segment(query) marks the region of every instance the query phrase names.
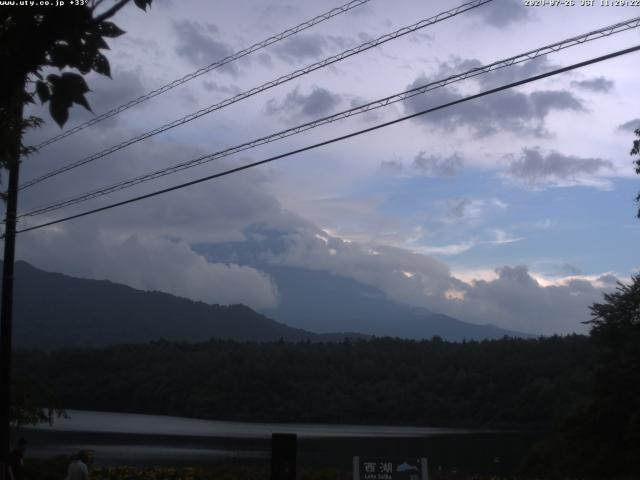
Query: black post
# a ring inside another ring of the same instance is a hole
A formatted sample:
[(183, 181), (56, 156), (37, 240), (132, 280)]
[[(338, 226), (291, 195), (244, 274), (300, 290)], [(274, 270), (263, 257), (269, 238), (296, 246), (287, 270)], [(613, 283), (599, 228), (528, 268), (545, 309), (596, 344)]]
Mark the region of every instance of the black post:
[(8, 136), (13, 142), (10, 149), (10, 158), (6, 158), (6, 167), (9, 172), (9, 182), (6, 201), (2, 295), (0, 311), (0, 457), (2, 474), (6, 475), (8, 465), (11, 442), (10, 417), (11, 395), (12, 326), (13, 316), (13, 295), (16, 223), (19, 177), (19, 169), (23, 127), (23, 99), (24, 81), (17, 86), (12, 108), (7, 113), (11, 118), (8, 124), (11, 131)]
[(296, 463), (297, 435), (282, 433), (278, 434), (274, 433), (272, 437), (271, 480), (296, 480)]
[(4, 245), (4, 254), (1, 311), (0, 316), (1, 320), (0, 335), (0, 422), (1, 435), (0, 446), (3, 464), (7, 465), (10, 448), (10, 429), (11, 375), (13, 292), (16, 224), (17, 200), (19, 169), (18, 159), (9, 166), (9, 185), (6, 209), (6, 219)]

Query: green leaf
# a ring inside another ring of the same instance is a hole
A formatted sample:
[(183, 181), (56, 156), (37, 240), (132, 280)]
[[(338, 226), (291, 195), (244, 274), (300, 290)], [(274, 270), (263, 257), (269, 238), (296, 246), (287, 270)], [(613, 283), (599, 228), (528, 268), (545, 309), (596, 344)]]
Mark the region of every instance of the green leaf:
[(50, 100), (51, 94), (49, 87), (44, 81), (37, 81), (36, 84), (36, 91), (40, 100), (43, 104)]
[(134, 2), (138, 8), (142, 9), (142, 10), (146, 11), (147, 6), (150, 6), (152, 1), (153, 0), (134, 0)]
[(51, 64), (56, 67), (60, 69), (64, 68), (65, 66), (70, 65), (71, 61), (70, 51), (68, 47), (63, 45), (54, 45), (51, 49), (49, 53)]
[(50, 104), (50, 113), (52, 117), (61, 128), (64, 125), (68, 119), (68, 112), (69, 106), (64, 103), (60, 99), (55, 96), (52, 96)]
[(93, 55), (85, 51), (79, 51), (77, 57), (76, 62), (72, 65), (77, 69), (83, 74), (87, 74), (91, 71), (93, 64)]
[(116, 25), (114, 23), (105, 21), (100, 24), (99, 29), (102, 36), (110, 38), (115, 38), (125, 33), (125, 32)]
[(75, 104), (76, 103), (82, 106), (89, 111), (93, 113), (91, 108), (89, 104), (84, 95), (80, 95), (73, 100)]
[(65, 72), (60, 76), (52, 74), (46, 78), (52, 84), (50, 100), (50, 112), (55, 121), (61, 126), (65, 123), (68, 118), (68, 111), (74, 103), (81, 105), (88, 110), (92, 111), (84, 94), (90, 91), (84, 79), (81, 75), (75, 73)]
[(68, 89), (71, 98), (78, 95), (82, 95), (90, 91), (84, 79), (81, 75), (74, 73), (66, 72), (62, 74), (61, 79), (65, 86), (65, 89)]
[(55, 89), (59, 83), (61, 79), (60, 76), (53, 74), (51, 74), (47, 76), (47, 80), (53, 87)]
[(97, 53), (94, 57), (93, 67), (92, 65), (93, 70), (99, 73), (108, 77), (111, 77), (110, 69), (110, 65), (107, 58), (101, 53)]
[(109, 47), (105, 40), (104, 40), (100, 34), (92, 34), (87, 36), (86, 41), (87, 45), (89, 45), (96, 49), (109, 49)]

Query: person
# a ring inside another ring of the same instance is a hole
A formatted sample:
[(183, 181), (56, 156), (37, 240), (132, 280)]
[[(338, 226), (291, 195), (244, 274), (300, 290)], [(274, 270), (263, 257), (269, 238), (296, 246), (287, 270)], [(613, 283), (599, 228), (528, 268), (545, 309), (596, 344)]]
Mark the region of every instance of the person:
[(24, 468), (24, 455), (26, 448), (27, 443), (24, 438), (20, 438), (11, 453), (10, 451), (8, 468), (9, 480), (22, 480), (24, 476), (23, 474)]
[(87, 450), (81, 450), (76, 457), (71, 463), (68, 468), (67, 476), (64, 480), (88, 480), (89, 476), (89, 469), (88, 467), (91, 462), (91, 452)]

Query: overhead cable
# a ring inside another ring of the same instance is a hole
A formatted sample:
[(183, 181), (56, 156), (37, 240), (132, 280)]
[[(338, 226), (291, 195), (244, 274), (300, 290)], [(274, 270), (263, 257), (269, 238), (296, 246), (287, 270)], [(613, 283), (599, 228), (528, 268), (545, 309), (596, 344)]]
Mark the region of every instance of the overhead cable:
[(485, 4), (494, 0), (474, 0), (447, 11), (441, 12), (436, 15), (364, 43), (335, 55), (241, 93), (215, 104), (188, 115), (101, 151), (35, 178), (21, 185), (19, 189), (25, 189), (42, 181), (70, 170), (94, 161), (136, 143), (191, 121), (272, 88), (365, 51), (390, 41), (461, 14)]
[(454, 83), (527, 61), (555, 52), (640, 26), (640, 16), (632, 19), (612, 25), (523, 53), (435, 81), (343, 111), (256, 139), (184, 162), (148, 173), (88, 192), (83, 193), (18, 214), (18, 218), (39, 215), (79, 203), (171, 174), (225, 157), (313, 129), (317, 127), (356, 115), (372, 111)]
[(197, 70), (115, 108), (99, 115), (87, 121), (50, 138), (36, 146), (37, 150), (51, 144), (131, 108), (211, 71), (231, 63), (257, 51), (283, 40), (338, 15), (349, 11), (370, 1), (371, 0), (354, 0), (315, 17), (280, 33), (232, 54), (207, 66)]
[(94, 214), (184, 188), (271, 162), (280, 159), (315, 149), (367, 133), (456, 105), (519, 86), (613, 58), (639, 51), (640, 45), (632, 47), (571, 65), (505, 85), (491, 89), (431, 108), (354, 132), (268, 158), (263, 160), (230, 169), (211, 175), (149, 193), (66, 217), (18, 230), (16, 233), (22, 233), (38, 229)]

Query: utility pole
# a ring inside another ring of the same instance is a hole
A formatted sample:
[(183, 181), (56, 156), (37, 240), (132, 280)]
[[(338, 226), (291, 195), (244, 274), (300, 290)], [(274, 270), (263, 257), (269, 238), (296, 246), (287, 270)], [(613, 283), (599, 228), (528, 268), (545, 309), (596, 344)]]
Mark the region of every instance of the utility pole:
[(13, 295), (15, 246), (18, 179), (19, 173), (19, 162), (17, 158), (9, 167), (9, 184), (6, 215), (6, 227), (4, 241), (3, 279), (2, 288), (0, 343), (0, 361), (1, 365), (0, 378), (0, 406), (1, 410), (0, 414), (2, 434), (0, 445), (3, 463), (8, 464), (10, 448), (10, 423), (11, 381)]
[(12, 131), (9, 137), (13, 140), (6, 165), (9, 172), (9, 181), (6, 202), (2, 296), (0, 310), (0, 430), (0, 459), (2, 463), (2, 472), (5, 476), (8, 466), (11, 441), (10, 418), (11, 396), (12, 327), (13, 317), (13, 298), (16, 222), (19, 178), (19, 170), (21, 147), (21, 139), (23, 131), (23, 99), (24, 81), (19, 83), (19, 87), (15, 92), (13, 110), (8, 112), (11, 117), (9, 124)]

